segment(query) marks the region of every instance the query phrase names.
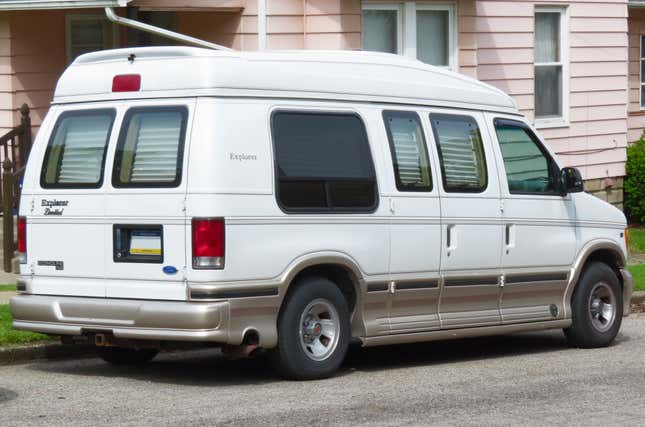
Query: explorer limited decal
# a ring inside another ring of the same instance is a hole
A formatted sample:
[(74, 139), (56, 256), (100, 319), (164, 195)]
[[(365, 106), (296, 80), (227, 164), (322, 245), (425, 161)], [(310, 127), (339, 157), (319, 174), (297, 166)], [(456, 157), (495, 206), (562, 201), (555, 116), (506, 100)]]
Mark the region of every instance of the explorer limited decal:
[(68, 207), (69, 201), (65, 200), (59, 200), (55, 199), (51, 200), (43, 199), (41, 201), (41, 206), (45, 208), (43, 214), (47, 216), (62, 216), (64, 211), (64, 207)]

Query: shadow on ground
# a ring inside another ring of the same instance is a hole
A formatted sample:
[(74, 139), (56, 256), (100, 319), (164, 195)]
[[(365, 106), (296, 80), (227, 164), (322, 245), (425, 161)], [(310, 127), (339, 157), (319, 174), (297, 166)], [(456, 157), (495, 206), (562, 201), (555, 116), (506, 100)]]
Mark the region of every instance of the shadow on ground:
[[(192, 351), (162, 354), (151, 363), (134, 367), (109, 365), (97, 358), (79, 360), (35, 363), (28, 368), (38, 371), (71, 375), (99, 377), (116, 377), (181, 385), (202, 386), (255, 385), (280, 381), (265, 355), (250, 359), (232, 361), (224, 359), (218, 349), (203, 349)], [(367, 348), (352, 346), (338, 376), (350, 375), (355, 372), (369, 372), (420, 366), (437, 366), (479, 360), (483, 362), (488, 359), (561, 351), (565, 351), (568, 347), (561, 331), (542, 332), (493, 337), (478, 338)], [(619, 341), (625, 341), (627, 337), (619, 337)]]

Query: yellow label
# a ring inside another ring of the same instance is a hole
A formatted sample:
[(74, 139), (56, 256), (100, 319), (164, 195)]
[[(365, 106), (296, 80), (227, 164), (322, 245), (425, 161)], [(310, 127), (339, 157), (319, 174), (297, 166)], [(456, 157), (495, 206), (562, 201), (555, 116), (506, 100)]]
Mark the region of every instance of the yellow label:
[(161, 255), (161, 249), (151, 249), (135, 248), (131, 248), (130, 251), (131, 254), (153, 255)]

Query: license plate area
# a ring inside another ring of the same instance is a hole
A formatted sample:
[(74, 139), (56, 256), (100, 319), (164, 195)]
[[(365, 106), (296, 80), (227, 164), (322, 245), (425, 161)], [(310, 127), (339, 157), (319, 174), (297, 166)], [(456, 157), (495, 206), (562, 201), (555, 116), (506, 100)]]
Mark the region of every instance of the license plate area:
[(163, 251), (163, 227), (158, 225), (113, 224), (113, 258), (114, 262), (137, 263), (163, 263), (164, 256)]

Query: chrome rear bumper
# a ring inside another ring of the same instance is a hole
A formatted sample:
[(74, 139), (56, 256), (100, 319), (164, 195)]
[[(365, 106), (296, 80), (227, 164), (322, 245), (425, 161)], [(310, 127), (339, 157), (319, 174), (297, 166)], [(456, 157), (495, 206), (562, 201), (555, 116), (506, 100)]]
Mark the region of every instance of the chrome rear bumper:
[(226, 343), (230, 342), (229, 315), (229, 302), (225, 301), (200, 303), (177, 301), (155, 301), (73, 297), (66, 297), (20, 294), (11, 299), (10, 306), (14, 319), (13, 328), (59, 335), (80, 335), (90, 332), (110, 333), (119, 338), (178, 341), (208, 341)]

